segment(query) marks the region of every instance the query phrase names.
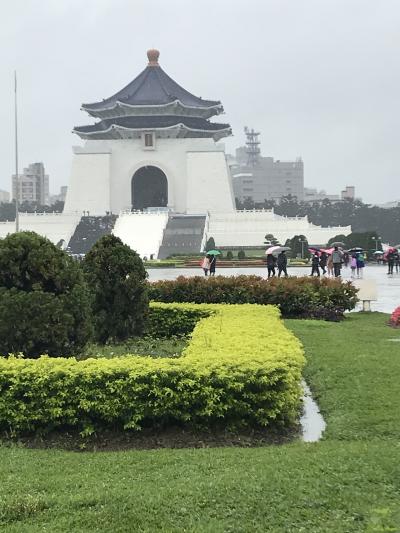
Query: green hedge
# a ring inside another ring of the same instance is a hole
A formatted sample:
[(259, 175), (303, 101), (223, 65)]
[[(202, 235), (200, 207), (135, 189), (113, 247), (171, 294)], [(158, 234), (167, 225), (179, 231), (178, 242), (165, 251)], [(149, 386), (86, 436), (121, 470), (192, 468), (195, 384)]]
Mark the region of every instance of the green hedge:
[[(149, 357), (128, 356), (111, 359), (80, 360), (43, 357), (35, 361), (13, 358), (0, 358), (0, 428), (18, 433), (66, 427), (77, 427), (85, 434), (106, 426), (139, 429), (145, 426), (157, 427), (173, 423), (208, 426), (221, 423), (226, 426), (255, 425), (267, 426), (272, 423), (293, 423), (298, 415), (301, 395), (300, 381), (304, 358), (300, 342), (283, 326), (278, 309), (268, 306), (245, 305), (241, 306), (205, 305), (199, 307), (200, 312), (211, 315), (198, 322), (192, 334), (191, 341), (180, 359), (153, 359)], [(194, 308), (175, 304), (169, 306), (153, 304), (153, 308), (168, 315), (171, 309)]]
[(167, 281), (160, 281), (149, 283), (149, 296), (151, 300), (166, 302), (219, 303), (237, 304), (248, 303), (277, 305), (280, 309), (284, 318), (318, 318), (330, 320), (337, 320), (343, 317), (345, 311), (353, 309), (357, 301), (357, 289), (349, 282), (343, 282), (337, 279), (303, 277), (273, 278), (268, 280), (257, 276), (240, 275), (235, 277), (219, 276), (209, 278), (197, 276), (188, 278), (181, 276), (175, 280)]
[(175, 305), (165, 304), (161, 303), (152, 303), (150, 307), (144, 334), (157, 338), (183, 337), (189, 335), (194, 329), (199, 320), (209, 316), (213, 313), (208, 306), (200, 306), (195, 304)]

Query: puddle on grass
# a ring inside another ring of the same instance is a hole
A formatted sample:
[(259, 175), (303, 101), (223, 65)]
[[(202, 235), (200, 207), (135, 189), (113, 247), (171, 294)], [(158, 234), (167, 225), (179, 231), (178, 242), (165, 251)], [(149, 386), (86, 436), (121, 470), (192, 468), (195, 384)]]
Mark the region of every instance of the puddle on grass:
[(388, 341), (393, 342), (400, 342), (400, 337), (396, 338), (393, 338), (387, 339)]
[(318, 442), (322, 436), (324, 429), (325, 431), (326, 424), (321, 414), (320, 414), (318, 406), (311, 396), (311, 391), (303, 379), (302, 384), (304, 390), (303, 403), (303, 413), (300, 419), (300, 423), (302, 428), (302, 440), (305, 442)]

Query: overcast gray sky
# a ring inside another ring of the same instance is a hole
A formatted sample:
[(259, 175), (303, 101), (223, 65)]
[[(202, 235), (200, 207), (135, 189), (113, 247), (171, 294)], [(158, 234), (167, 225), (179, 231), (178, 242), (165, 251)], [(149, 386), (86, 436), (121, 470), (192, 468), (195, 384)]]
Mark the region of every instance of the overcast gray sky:
[(0, 158), (0, 188), (10, 190), (10, 176), (14, 170), (13, 121), (13, 71), (17, 68), (19, 81), (20, 167), (35, 161), (43, 161), (50, 176), (50, 189), (55, 192), (68, 181), (72, 158), (71, 145), (83, 143), (71, 133), (72, 126), (93, 123), (92, 119), (80, 110), (81, 103), (96, 101), (109, 96), (133, 79), (146, 65), (146, 50), (152, 46), (160, 49), (160, 63), (166, 72), (187, 89), (204, 98), (221, 99), (227, 115), (216, 119), (232, 123), (234, 136), (225, 142), (229, 152), (244, 142), (243, 125), (261, 130), (262, 154), (282, 159), (304, 158), (306, 186), (322, 188), (336, 194), (346, 185), (354, 184), (358, 195), (368, 202), (383, 202), (400, 198), (400, 147), (399, 142), (400, 98), (400, 0), (394, 0), (98, 0), (2, 0), (0, 23), (0, 99), (1, 103)]

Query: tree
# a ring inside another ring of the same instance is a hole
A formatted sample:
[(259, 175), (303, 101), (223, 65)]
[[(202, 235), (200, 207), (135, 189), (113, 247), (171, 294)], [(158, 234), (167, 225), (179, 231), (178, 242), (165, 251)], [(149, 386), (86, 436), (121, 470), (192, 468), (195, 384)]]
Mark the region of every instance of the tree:
[(238, 259), (241, 260), (245, 259), (246, 255), (245, 256), (245, 251), (242, 249), (241, 248), (238, 252)]
[(291, 256), (294, 257), (308, 258), (310, 255), (308, 248), (309, 246), (307, 239), (304, 235), (295, 235), (294, 237), (286, 241), (285, 246), (290, 247), (291, 251)]
[(214, 250), (216, 248), (215, 241), (213, 237), (209, 237), (206, 243), (206, 252), (211, 251), (209, 250)]
[(148, 298), (146, 282), (147, 274), (140, 256), (118, 238), (113, 235), (106, 235), (100, 238), (85, 257), (82, 264), (89, 286), (93, 294), (93, 312), (96, 338), (103, 343), (109, 340), (121, 341), (135, 335), (142, 334), (148, 311)]
[(346, 244), (347, 237), (345, 235), (341, 234), (335, 236), (330, 239), (329, 240), (327, 244), (328, 248), (332, 243), (336, 242), (340, 242), (344, 243), (345, 246)]
[(226, 259), (228, 260), (232, 260), (233, 259), (233, 255), (232, 251), (229, 250), (226, 255)]
[(0, 221), (4, 222), (7, 221), (14, 221), (15, 219), (16, 211), (15, 202), (10, 202), (12, 203), (1, 203), (0, 206)]
[(266, 234), (264, 238), (265, 240), (264, 244), (271, 246), (279, 245), (279, 241), (275, 238), (273, 234)]
[(80, 352), (90, 338), (92, 331), (90, 296), (83, 274), (78, 264), (64, 252), (52, 244), (49, 240), (31, 232), (13, 233), (0, 241), (0, 353), (4, 354), (21, 352), (28, 357), (37, 357), (42, 354), (48, 354), (52, 356), (69, 356)]

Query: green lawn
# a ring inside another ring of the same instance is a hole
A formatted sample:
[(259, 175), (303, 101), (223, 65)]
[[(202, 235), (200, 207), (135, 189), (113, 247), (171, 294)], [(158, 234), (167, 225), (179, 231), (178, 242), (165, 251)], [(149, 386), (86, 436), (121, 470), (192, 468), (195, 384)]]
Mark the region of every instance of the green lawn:
[(387, 316), (382, 314), (352, 314), (346, 321), (338, 323), (287, 320), (286, 324), (303, 340), (308, 360), (306, 379), (317, 395), (327, 422), (326, 439), (314, 444), (297, 443), (254, 449), (237, 448), (83, 453), (3, 447), (0, 451), (0, 521), (2, 532), (60, 531), (77, 532), (105, 531), (122, 532), (142, 531), (261, 532), (400, 532), (400, 399), (400, 343), (391, 340), (400, 337), (400, 331), (386, 327)]

